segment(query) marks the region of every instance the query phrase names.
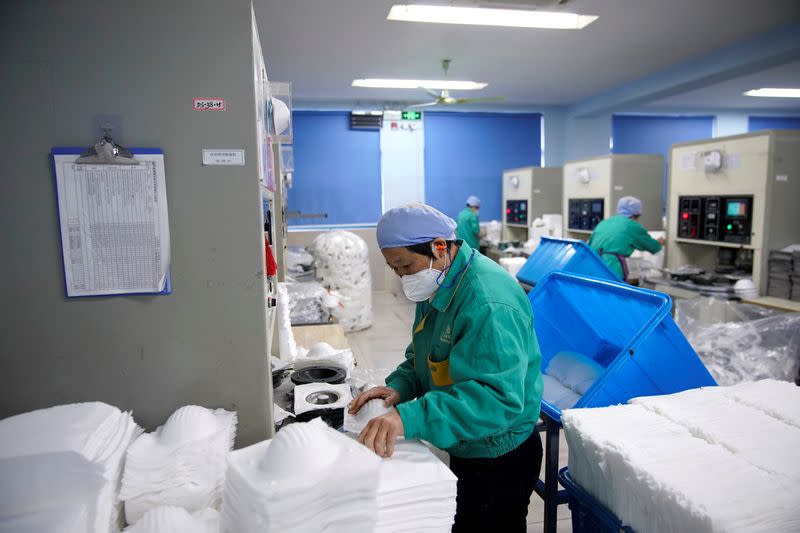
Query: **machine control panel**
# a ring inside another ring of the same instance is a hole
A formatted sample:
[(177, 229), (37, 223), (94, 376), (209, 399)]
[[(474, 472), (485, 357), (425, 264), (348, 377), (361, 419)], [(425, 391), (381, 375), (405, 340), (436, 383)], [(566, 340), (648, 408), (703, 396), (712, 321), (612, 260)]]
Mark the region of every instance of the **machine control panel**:
[(751, 239), (753, 196), (681, 196), (678, 200), (679, 204), (677, 233), (679, 238), (734, 243), (749, 244)]
[(527, 226), (528, 222), (528, 200), (506, 200), (506, 224), (522, 224)]
[(569, 199), (568, 204), (569, 213), (568, 214), (568, 228), (575, 230), (587, 230), (592, 231), (604, 217), (604, 198), (594, 198), (592, 199)]

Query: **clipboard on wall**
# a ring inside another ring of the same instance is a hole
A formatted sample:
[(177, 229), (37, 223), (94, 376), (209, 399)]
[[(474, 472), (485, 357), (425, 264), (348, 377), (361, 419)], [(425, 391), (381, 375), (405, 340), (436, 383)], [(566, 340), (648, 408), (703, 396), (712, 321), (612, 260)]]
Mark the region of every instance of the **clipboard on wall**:
[(163, 151), (157, 148), (136, 148), (127, 150), (114, 144), (106, 133), (93, 148), (53, 147), (51, 151), (56, 189), (66, 296), (70, 298), (108, 296), (169, 295), (172, 291), (169, 269), (170, 261), (170, 240)]

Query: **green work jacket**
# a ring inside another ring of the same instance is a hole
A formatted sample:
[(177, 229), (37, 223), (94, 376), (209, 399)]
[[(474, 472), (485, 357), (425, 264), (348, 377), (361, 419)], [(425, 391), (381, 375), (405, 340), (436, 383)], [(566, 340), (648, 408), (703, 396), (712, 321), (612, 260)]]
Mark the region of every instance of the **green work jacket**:
[(406, 349), (405, 360), (385, 381), (400, 393), (400, 402), (397, 407), (403, 422), (405, 438), (422, 438), (458, 457), (469, 458), (494, 458), (513, 450), (530, 436), (539, 416), (543, 384), (540, 371), (541, 355), (534, 331), (531, 307), (524, 291), (511, 276), (498, 265), (461, 241), (460, 247), (444, 280), (432, 300), (417, 304), (411, 343)]
[(472, 249), (477, 250), (479, 249), (479, 235), (480, 229), (479, 218), (469, 207), (465, 207), (459, 214), (457, 218), (457, 234), (458, 238), (466, 242)]
[(600, 222), (591, 234), (588, 245), (601, 256), (603, 260), (620, 278), (624, 280), (623, 267), (619, 256), (628, 257), (636, 250), (647, 251), (654, 254), (659, 252), (662, 247), (658, 241), (652, 238), (644, 227), (639, 222), (622, 215), (615, 215)]

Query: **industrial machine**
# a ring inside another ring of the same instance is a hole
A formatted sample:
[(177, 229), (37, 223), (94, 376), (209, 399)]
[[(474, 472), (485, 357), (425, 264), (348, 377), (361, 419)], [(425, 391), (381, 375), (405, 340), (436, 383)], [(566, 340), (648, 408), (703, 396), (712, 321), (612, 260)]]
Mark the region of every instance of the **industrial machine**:
[(649, 230), (661, 230), (662, 226), (664, 171), (663, 157), (659, 155), (613, 154), (605, 156), (566, 163), (563, 170), (563, 200), (562, 211), (564, 219), (564, 237), (587, 239), (599, 222), (615, 213), (618, 200), (625, 196), (635, 196), (643, 202), (643, 214), (639, 221)]
[(511, 169), (503, 171), (503, 209), (502, 237), (503, 241), (517, 241), (524, 242), (528, 240), (530, 227), (535, 218), (540, 217), (545, 214), (556, 214), (561, 212), (562, 188), (562, 169), (558, 167), (525, 167), (515, 169)]
[(752, 277), (761, 296), (767, 293), (769, 252), (800, 241), (800, 131), (760, 131), (755, 133), (673, 145), (670, 155), (667, 263), (671, 272), (705, 271), (699, 283), (729, 285), (743, 277)]

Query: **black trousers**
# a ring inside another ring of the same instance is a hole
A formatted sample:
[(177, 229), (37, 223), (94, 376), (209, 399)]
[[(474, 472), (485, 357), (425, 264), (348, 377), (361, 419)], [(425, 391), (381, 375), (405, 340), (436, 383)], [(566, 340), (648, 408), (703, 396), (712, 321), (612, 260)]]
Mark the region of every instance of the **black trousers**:
[(465, 459), (451, 456), (449, 466), (458, 479), (457, 490), (457, 510), (452, 533), (481, 532), (524, 533), (527, 529), (526, 519), (531, 495), (540, 472), (543, 454), (541, 438), (535, 429), (531, 436), (514, 450), (494, 459), (486, 458)]

